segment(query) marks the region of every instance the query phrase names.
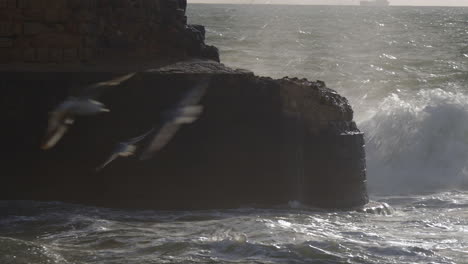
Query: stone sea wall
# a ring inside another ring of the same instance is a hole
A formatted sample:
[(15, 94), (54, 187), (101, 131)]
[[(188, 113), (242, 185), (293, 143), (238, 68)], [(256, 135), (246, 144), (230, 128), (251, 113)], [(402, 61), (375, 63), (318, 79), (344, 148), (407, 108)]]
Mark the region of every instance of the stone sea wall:
[(116, 61), (160, 60), (166, 58), (205, 57), (219, 61), (216, 48), (204, 45), (204, 27), (187, 25), (187, 19), (185, 15), (186, 5), (186, 0), (0, 0), (0, 63), (84, 63), (95, 62), (108, 63)]

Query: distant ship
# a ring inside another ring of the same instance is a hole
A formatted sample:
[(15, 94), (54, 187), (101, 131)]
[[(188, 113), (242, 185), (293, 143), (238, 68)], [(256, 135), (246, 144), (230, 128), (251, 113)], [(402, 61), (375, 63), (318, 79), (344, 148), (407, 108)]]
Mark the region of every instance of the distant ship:
[(363, 6), (389, 6), (389, 4), (390, 4), (388, 0), (375, 0), (371, 1), (360, 1), (360, 5)]

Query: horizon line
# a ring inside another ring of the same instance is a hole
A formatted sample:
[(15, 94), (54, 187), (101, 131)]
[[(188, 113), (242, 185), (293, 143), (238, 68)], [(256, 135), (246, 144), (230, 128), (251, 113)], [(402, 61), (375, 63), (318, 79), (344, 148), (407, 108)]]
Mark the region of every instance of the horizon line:
[(468, 8), (468, 5), (449, 5), (451, 6), (443, 5), (398, 5), (380, 6), (382, 7), (376, 6), (362, 6), (358, 4), (304, 4), (296, 3), (298, 4), (276, 3), (210, 3), (196, 2), (194, 3), (192, 2), (187, 4), (191, 5), (195, 5), (199, 4), (204, 5), (263, 5), (286, 6), (344, 6), (353, 7), (376, 8), (380, 8), (403, 7), (463, 7)]

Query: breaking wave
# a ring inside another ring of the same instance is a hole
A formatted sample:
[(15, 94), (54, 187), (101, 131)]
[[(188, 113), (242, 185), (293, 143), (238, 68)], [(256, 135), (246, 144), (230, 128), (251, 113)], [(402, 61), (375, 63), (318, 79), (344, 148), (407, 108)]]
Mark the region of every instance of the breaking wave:
[(365, 131), (367, 139), (366, 147), (368, 162), (369, 188), (373, 192), (392, 194), (410, 193), (462, 187), (467, 185), (468, 179), (468, 96), (458, 93), (448, 92), (441, 89), (419, 91), (415, 96), (401, 96), (397, 94), (392, 94), (385, 98), (372, 117), (360, 123), (360, 127)]

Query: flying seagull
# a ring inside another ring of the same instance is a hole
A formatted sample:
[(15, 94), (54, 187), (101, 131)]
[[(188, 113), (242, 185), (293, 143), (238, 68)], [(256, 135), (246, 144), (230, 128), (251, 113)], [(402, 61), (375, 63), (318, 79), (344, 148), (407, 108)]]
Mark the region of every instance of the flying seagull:
[(46, 150), (54, 147), (67, 131), (74, 122), (75, 116), (86, 116), (93, 115), (104, 112), (109, 112), (102, 103), (95, 100), (104, 90), (110, 87), (118, 85), (134, 76), (136, 73), (131, 73), (105, 82), (101, 82), (93, 84), (84, 88), (81, 96), (77, 97), (69, 97), (55, 108), (49, 115), (48, 126), (45, 139), (42, 145), (42, 149)]
[(100, 166), (96, 169), (96, 171), (100, 171), (110, 163), (119, 157), (128, 157), (134, 155), (137, 149), (137, 144), (143, 140), (150, 134), (154, 131), (154, 126), (152, 129), (142, 135), (138, 136), (139, 137), (132, 138), (124, 142), (121, 142), (117, 144), (113, 152), (107, 160)]
[(169, 143), (183, 124), (189, 124), (195, 122), (201, 114), (203, 110), (203, 106), (199, 105), (199, 103), (205, 94), (209, 83), (208, 81), (203, 81), (188, 91), (176, 105), (163, 113), (163, 124), (148, 146), (143, 152), (140, 157), (141, 160), (145, 160), (151, 158), (154, 153), (160, 150)]

